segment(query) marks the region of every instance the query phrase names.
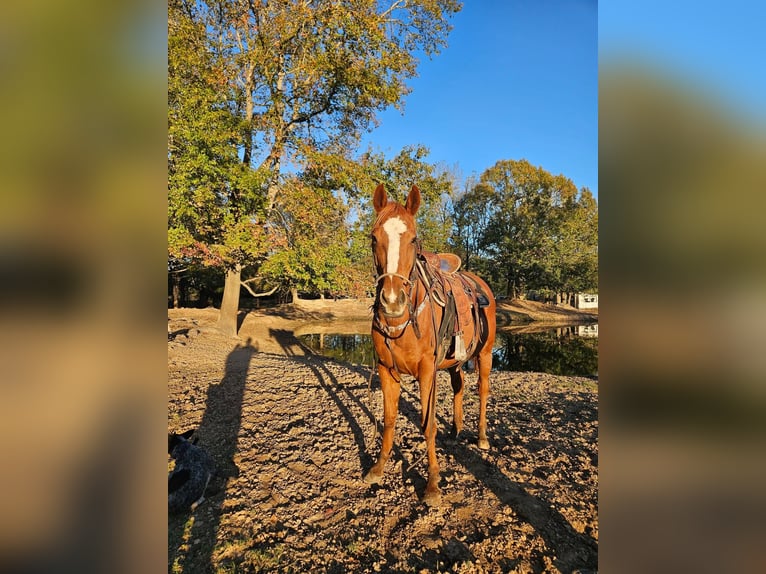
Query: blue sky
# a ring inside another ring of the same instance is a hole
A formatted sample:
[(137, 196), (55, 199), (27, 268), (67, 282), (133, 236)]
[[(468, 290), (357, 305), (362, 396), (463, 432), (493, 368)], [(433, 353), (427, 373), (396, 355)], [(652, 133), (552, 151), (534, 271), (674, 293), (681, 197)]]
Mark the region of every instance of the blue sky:
[(766, 69), (763, 64), (766, 53), (766, 35), (763, 30), (766, 19), (766, 5), (760, 0), (732, 0), (723, 3), (701, 2), (697, 0), (643, 0), (639, 2), (624, 0), (602, 1), (599, 7), (599, 55), (604, 61), (612, 59), (637, 59), (644, 65), (649, 65), (678, 82), (700, 89), (703, 93), (744, 116), (748, 116), (762, 123), (766, 122)]
[(554, 174), (562, 174), (572, 179), (578, 188), (587, 187), (597, 196), (598, 190), (597, 74), (598, 70), (598, 8), (596, 0), (465, 0), (463, 10), (452, 19), (453, 29), (448, 40), (448, 47), (432, 59), (423, 58), (418, 68), (418, 77), (408, 82), (413, 91), (406, 99), (403, 114), (391, 108), (379, 116), (381, 125), (363, 138), (362, 150), (369, 146), (391, 158), (406, 145), (423, 144), (431, 150), (428, 161), (458, 167), (463, 178), (478, 175), (501, 159), (526, 159)]

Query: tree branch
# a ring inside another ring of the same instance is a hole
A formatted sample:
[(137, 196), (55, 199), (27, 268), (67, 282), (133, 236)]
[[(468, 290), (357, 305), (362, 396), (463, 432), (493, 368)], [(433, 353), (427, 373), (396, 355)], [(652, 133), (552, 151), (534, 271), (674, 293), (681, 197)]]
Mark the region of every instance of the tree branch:
[(278, 285), (269, 291), (260, 293), (255, 293), (247, 283), (256, 280), (256, 278), (245, 281), (241, 281), (240, 284), (254, 297), (263, 297), (271, 295), (280, 287)]
[(406, 0), (397, 0), (386, 10), (381, 14), (381, 18), (384, 19), (391, 13), (396, 9), (402, 6), (402, 5), (406, 6), (407, 3)]

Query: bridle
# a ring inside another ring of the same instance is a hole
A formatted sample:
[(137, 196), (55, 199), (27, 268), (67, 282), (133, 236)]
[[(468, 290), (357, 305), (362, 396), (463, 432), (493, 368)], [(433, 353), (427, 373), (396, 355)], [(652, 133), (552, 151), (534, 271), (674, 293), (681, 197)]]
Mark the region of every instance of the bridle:
[[(380, 291), (376, 296), (373, 306), (374, 316), (374, 326), (388, 338), (397, 338), (402, 336), (407, 326), (412, 325), (417, 337), (420, 338), (420, 331), (417, 319), (429, 298), (427, 289), (423, 299), (417, 308), (413, 309), (413, 299), (417, 299), (419, 280), (419, 272), (420, 266), (417, 264), (422, 252), (422, 244), (417, 235), (413, 242), (416, 247), (415, 259), (408, 277), (398, 273), (388, 272), (376, 274), (375, 279), (376, 286), (388, 277), (401, 279), (403, 283), (403, 290), (408, 316), (407, 321), (399, 325), (391, 326), (381, 321), (380, 316), (386, 317), (385, 312), (377, 313), (380, 309)], [(377, 257), (373, 250), (373, 257), (376, 269), (379, 268)], [(412, 297), (413, 288), (416, 293)]]

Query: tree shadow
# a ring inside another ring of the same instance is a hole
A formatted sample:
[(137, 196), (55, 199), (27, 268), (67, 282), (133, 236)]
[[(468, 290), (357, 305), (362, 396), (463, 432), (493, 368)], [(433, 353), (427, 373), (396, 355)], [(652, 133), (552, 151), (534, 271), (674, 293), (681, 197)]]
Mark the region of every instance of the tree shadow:
[(191, 328), (183, 328), (170, 332), (168, 332), (168, 341), (174, 340), (177, 338), (175, 337), (183, 336), (187, 336)]
[[(545, 542), (547, 547), (556, 552), (554, 563), (561, 572), (570, 572), (579, 569), (597, 570), (598, 560), (598, 545), (596, 540), (587, 534), (577, 532), (565, 517), (545, 501), (527, 492), (522, 485), (506, 476), (498, 466), (489, 460), (474, 446), (467, 444), (468, 440), (476, 440), (476, 435), (464, 429), (459, 440), (451, 444), (444, 440), (441, 431), (437, 437), (437, 441), (441, 440), (445, 451), (497, 497), (504, 504), (513, 509), (519, 517), (533, 527)], [(400, 404), (400, 411), (414, 424), (419, 425), (420, 417), (417, 407), (405, 409)], [(419, 405), (419, 399), (415, 393), (402, 387), (402, 399), (411, 405)], [(450, 428), (451, 422), (437, 412), (440, 429)], [(510, 428), (500, 429), (496, 426), (495, 430), (498, 435), (509, 436), (514, 433)], [(534, 446), (530, 444), (528, 448), (530, 457), (534, 457)], [(494, 444), (492, 449), (496, 449), (498, 445)], [(504, 420), (503, 425), (509, 426)]]
[(257, 350), (249, 337), (245, 344), (238, 344), (229, 354), (226, 360), (225, 372), (220, 382), (209, 386), (204, 413), (196, 434), (199, 438), (199, 445), (207, 451), (215, 461), (218, 473), (208, 490), (207, 499), (191, 514), (169, 516), (169, 569), (185, 571), (185, 565), (204, 565), (203, 572), (213, 572), (212, 557), (226, 496), (226, 484), (229, 478), (238, 474), (238, 470), (233, 461), (241, 424), (243, 400), (250, 361)]
[[(466, 562), (474, 563), (476, 558), (465, 543), (460, 541), (453, 536), (445, 541), (443, 545), (437, 549), (428, 549), (421, 557), (414, 554), (410, 556), (407, 562), (413, 571), (432, 570), (436, 564), (458, 564)], [(500, 564), (503, 572), (508, 572), (512, 570), (505, 564)]]
[(237, 313), (237, 332), (238, 334), (240, 330), (244, 321), (249, 313), (249, 311), (245, 311), (239, 310)]
[(269, 336), (275, 340), (282, 348), (283, 352), (287, 356), (293, 357), (313, 354), (312, 351), (299, 340), (295, 335), (293, 331), (286, 329), (277, 329), (269, 328)]

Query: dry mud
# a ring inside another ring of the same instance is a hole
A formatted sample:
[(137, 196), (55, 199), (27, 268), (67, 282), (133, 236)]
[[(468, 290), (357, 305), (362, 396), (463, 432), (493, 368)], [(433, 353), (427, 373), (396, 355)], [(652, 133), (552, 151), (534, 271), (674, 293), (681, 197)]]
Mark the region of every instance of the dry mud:
[(420, 501), (425, 485), (424, 441), (419, 428), (418, 382), (404, 377), (395, 446), (382, 485), (368, 486), (361, 479), (376, 457), (381, 440), (374, 435), (373, 419), (381, 428), (382, 402), (377, 376), (372, 379), (372, 394), (368, 389), (370, 367), (343, 364), (310, 354), (289, 336), (247, 342), (247, 320), (268, 324), (267, 317), (247, 318), (240, 332), (242, 341), (225, 338), (209, 328), (209, 317), (176, 311), (169, 314), (168, 432), (197, 429), (200, 444), (215, 458), (221, 473), (212, 483), (207, 498), (194, 511), (169, 517), (168, 572), (591, 572), (597, 569), (598, 382), (592, 379), (533, 373), (492, 373), (488, 413), (489, 452), (476, 448), (477, 402), (475, 373), (466, 373), (465, 429), (456, 442), (448, 437), (452, 414), (451, 391), (447, 373), (439, 373), (437, 452), (441, 467), (441, 506), (430, 509)]

